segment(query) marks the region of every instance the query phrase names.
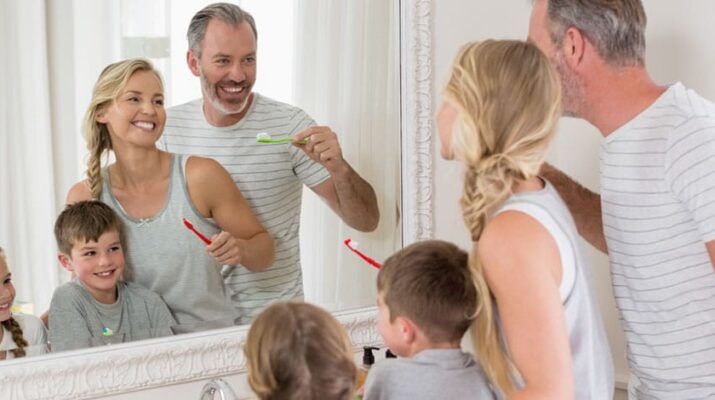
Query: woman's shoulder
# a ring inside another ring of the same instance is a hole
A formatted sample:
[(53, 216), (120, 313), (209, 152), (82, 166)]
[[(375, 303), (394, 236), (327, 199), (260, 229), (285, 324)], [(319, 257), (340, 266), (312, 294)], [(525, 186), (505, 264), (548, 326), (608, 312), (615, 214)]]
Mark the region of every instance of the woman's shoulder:
[(493, 219), (488, 222), (480, 238), (480, 251), (498, 250), (501, 251), (509, 249), (537, 246), (541, 245), (546, 241), (551, 240), (551, 236), (538, 220), (531, 215), (519, 210), (505, 210), (496, 215)]
[[(186, 182), (190, 192), (194, 192), (202, 196), (212, 196), (227, 189), (231, 185), (230, 189), (235, 188), (235, 183), (230, 175), (224, 167), (217, 161), (210, 158), (195, 156), (187, 156), (185, 170), (185, 174)], [(195, 191), (192, 189), (199, 189)]]
[(550, 268), (553, 263), (558, 264), (559, 256), (558, 250), (555, 240), (546, 227), (530, 214), (517, 210), (508, 210), (500, 213), (488, 222), (479, 241), (476, 245), (477, 251), (487, 270), (492, 269), (499, 270), (503, 272), (510, 270), (517, 274), (523, 268), (531, 268), (535, 265)]
[(86, 178), (76, 183), (69, 189), (66, 200), (66, 204), (73, 204), (81, 201), (88, 200), (92, 200), (92, 196), (90, 187), (89, 182)]

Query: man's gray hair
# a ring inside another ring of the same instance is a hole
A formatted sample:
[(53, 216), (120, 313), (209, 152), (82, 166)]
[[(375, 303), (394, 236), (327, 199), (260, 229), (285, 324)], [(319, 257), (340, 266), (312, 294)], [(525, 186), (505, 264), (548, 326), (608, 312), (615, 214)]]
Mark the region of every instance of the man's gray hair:
[(592, 43), (602, 58), (611, 65), (618, 67), (638, 65), (645, 65), (645, 31), (647, 19), (641, 0), (545, 0), (549, 2), (547, 10), (552, 41), (557, 46), (561, 46), (566, 30), (571, 27), (575, 27)]
[(246, 21), (250, 26), (257, 39), (257, 32), (255, 22), (253, 16), (236, 5), (228, 3), (214, 3), (205, 7), (194, 15), (189, 25), (187, 33), (187, 38), (189, 47), (194, 53), (197, 59), (201, 57), (201, 48), (208, 24), (213, 19), (217, 19), (234, 27)]

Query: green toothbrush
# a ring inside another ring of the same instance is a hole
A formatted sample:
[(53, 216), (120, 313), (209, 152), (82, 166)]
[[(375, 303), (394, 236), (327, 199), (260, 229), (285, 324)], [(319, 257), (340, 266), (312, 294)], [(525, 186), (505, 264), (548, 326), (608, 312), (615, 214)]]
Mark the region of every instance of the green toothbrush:
[[(291, 143), (293, 139), (292, 137), (272, 138), (269, 134), (265, 132), (261, 132), (256, 135), (256, 139), (257, 143), (272, 144)], [(308, 140), (304, 139), (298, 142), (300, 144), (307, 144)]]

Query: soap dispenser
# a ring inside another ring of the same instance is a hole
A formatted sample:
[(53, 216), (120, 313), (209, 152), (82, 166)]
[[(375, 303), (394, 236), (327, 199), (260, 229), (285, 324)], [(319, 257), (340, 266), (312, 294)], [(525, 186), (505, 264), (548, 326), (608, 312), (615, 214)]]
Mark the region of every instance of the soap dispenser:
[(375, 361), (373, 350), (379, 350), (379, 348), (370, 346), (363, 346), (363, 355), (362, 364), (358, 370), (357, 381), (357, 388), (362, 388), (366, 380), (369, 370)]

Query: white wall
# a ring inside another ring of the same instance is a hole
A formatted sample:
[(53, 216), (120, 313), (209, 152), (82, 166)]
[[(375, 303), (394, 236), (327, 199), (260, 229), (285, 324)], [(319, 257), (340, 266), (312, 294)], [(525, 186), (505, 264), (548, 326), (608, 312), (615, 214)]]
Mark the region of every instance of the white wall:
[[(715, 101), (715, 44), (711, 41), (715, 36), (715, 25), (711, 22), (715, 13), (715, 1), (709, 0), (667, 1), (643, 0), (649, 19), (647, 33), (647, 65), (656, 81), (662, 84), (681, 81), (707, 98)], [(459, 0), (440, 0), (433, 3), (434, 18), (435, 110), (439, 104), (441, 91), (456, 51), (464, 42), (491, 38), (523, 39), (527, 37), (531, 0), (480, 0), (467, 2)], [(581, 120), (563, 119), (560, 134), (554, 146), (549, 160), (591, 189), (597, 190), (599, 185), (598, 149), (601, 138), (600, 132)], [(468, 249), (470, 245), (466, 230), (455, 228), (463, 226), (458, 205), (461, 188), (461, 171), (457, 163), (449, 163), (440, 159), (438, 139), (435, 135), (435, 234), (437, 238), (453, 241)], [(624, 382), (627, 377), (627, 364), (625, 360), (625, 344), (612, 295), (607, 257), (585, 244), (591, 262), (600, 304), (604, 315), (616, 365), (617, 381)]]

